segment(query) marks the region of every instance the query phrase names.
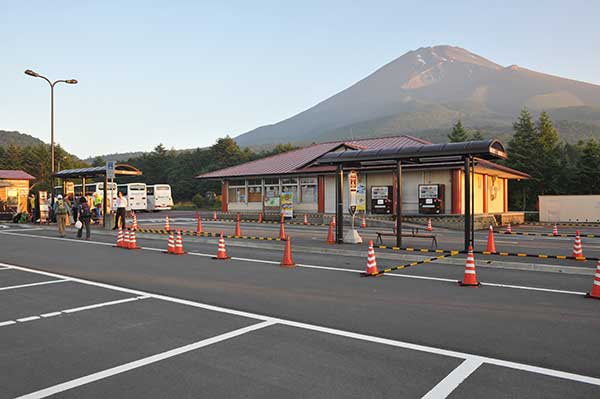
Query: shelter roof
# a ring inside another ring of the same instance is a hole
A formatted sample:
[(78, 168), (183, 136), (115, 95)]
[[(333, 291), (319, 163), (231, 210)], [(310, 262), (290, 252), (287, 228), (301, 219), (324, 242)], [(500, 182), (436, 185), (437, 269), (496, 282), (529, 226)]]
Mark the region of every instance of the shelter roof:
[[(87, 178), (102, 177), (106, 175), (106, 166), (99, 166), (97, 167), (91, 167), (74, 169), (70, 169), (59, 171), (54, 174), (55, 177), (64, 178)], [(142, 175), (142, 172), (138, 169), (131, 165), (125, 164), (116, 164), (115, 167), (115, 175), (132, 176), (137, 176)]]

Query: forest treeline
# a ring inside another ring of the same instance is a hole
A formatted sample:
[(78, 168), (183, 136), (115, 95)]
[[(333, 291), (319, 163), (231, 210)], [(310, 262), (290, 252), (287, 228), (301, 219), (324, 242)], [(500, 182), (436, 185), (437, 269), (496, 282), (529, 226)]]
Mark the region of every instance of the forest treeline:
[[(562, 140), (553, 122), (546, 112), (542, 112), (535, 121), (527, 109), (523, 109), (513, 125), (514, 134), (507, 145), (509, 158), (502, 164), (529, 174), (531, 179), (510, 182), (509, 189), (510, 210), (536, 210), (538, 194), (600, 194), (600, 144), (594, 139), (582, 140), (573, 145)], [(175, 202), (191, 201), (196, 195), (196, 204), (204, 198), (208, 200), (210, 191), (220, 195), (220, 181), (198, 181), (194, 176), (294, 149), (291, 144), (280, 144), (270, 151), (255, 152), (247, 148), (241, 149), (234, 140), (228, 136), (219, 139), (211, 147), (187, 151), (168, 150), (161, 143), (152, 151), (126, 161), (143, 171), (143, 177), (134, 179), (149, 184), (164, 183), (171, 184)], [(22, 147), (11, 145), (0, 148), (0, 169), (22, 169), (36, 177), (35, 190), (50, 188), (50, 153), (48, 144), (41, 144)], [(449, 141), (461, 141), (481, 139), (485, 132), (467, 130), (459, 119), (448, 136)], [(60, 147), (56, 146), (57, 170), (89, 166)], [(96, 158), (93, 163), (97, 165), (104, 165), (102, 158)]]

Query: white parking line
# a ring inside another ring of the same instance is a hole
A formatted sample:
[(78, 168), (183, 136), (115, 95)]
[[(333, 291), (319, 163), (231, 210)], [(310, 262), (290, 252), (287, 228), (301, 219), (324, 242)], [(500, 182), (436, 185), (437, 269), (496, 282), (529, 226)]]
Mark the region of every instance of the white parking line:
[[(553, 293), (575, 295), (579, 296), (587, 294), (584, 292), (562, 290), (547, 288), (524, 286), (496, 283), (482, 283), (480, 284), (494, 287)], [(83, 241), (72, 239), (24, 234), (3, 232), (0, 232), (0, 234), (5, 234), (22, 236), (35, 238), (70, 241), (75, 242), (89, 244), (94, 244), (106, 246), (114, 246), (113, 244), (93, 241)], [(425, 276), (391, 273), (385, 273), (384, 276), (435, 281), (446, 282), (456, 282), (458, 279), (453, 279)], [(318, 269), (334, 271), (357, 273), (362, 273), (362, 270), (323, 266), (317, 265), (297, 264), (297, 266), (303, 268)], [(281, 262), (249, 258), (232, 257), (231, 259), (245, 262), (262, 263), (279, 265)], [(192, 252), (187, 252), (190, 255), (214, 258), (215, 254), (209, 254)], [(146, 247), (140, 249), (159, 252), (165, 252), (165, 250), (160, 248)], [(434, 263), (435, 261), (429, 262)]]
[(257, 324), (242, 328), (184, 346), (121, 365), (79, 378), (25, 395), (19, 397), (16, 399), (36, 399), (43, 398), (103, 379), (154, 363), (220, 342), (254, 331), (276, 324), (274, 321), (264, 321)]
[[(111, 301), (75, 308), (68, 309), (60, 311), (31, 316), (20, 318), (15, 321), (11, 320), (0, 322), (0, 327), (14, 324), (17, 322), (21, 323), (60, 315), (63, 314), (68, 314), (86, 310), (94, 309), (102, 307), (115, 305), (149, 298), (151, 297), (147, 295), (141, 295), (143, 296), (138, 296), (119, 300)], [(71, 279), (66, 279), (64, 280), (55, 280), (58, 281), (76, 281)]]
[(484, 363), (477, 359), (467, 359), (456, 368), (425, 395), (421, 399), (442, 399), (446, 398), (467, 378), (478, 368)]
[(57, 280), (52, 280), (26, 284), (11, 286), (4, 287), (0, 287), (0, 291), (15, 289), (22, 288), (37, 286), (50, 284), (66, 282), (70, 280), (68, 279), (61, 279)]
[(479, 362), (529, 372), (600, 386), (600, 378), (593, 377), (514, 362), (467, 353), (416, 344), (368, 335), (305, 323), (288, 320), (270, 316), (232, 309), (158, 294), (82, 279), (64, 276), (59, 274), (27, 268), (19, 266), (0, 263), (0, 265), (10, 266), (16, 269), (38, 274), (60, 278), (70, 278), (75, 282), (138, 295), (213, 311), (250, 318), (323, 333), (407, 349), (467, 360), (468, 359)]

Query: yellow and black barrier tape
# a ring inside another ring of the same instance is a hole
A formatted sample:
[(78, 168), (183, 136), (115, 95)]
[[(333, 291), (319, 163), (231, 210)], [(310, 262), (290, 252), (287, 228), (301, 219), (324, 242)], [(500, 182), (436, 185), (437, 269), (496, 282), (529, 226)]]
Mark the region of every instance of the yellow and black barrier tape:
[(416, 261), (412, 262), (406, 264), (384, 269), (375, 273), (364, 274), (370, 276), (377, 276), (394, 271), (400, 270), (419, 265), (429, 263), (449, 257), (457, 255), (462, 252), (458, 251), (450, 251), (440, 255), (424, 259), (420, 261)]
[[(224, 233), (223, 238), (232, 239), (264, 240), (267, 241), (281, 241), (281, 239), (277, 237), (254, 236), (240, 235), (242, 236), (230, 235), (225, 235)], [(192, 230), (185, 230), (181, 229), (181, 231), (182, 235), (202, 237), (210, 237), (219, 238), (221, 233), (204, 232), (200, 233)], [(169, 230), (161, 229), (156, 229), (138, 228), (136, 232), (144, 233), (161, 234), (165, 235), (170, 233), (171, 231), (175, 233), (180, 229), (173, 229)]]
[(424, 248), (402, 247), (393, 246), (379, 245), (374, 245), (375, 248), (392, 250), (395, 251), (422, 252), (420, 253), (438, 253), (457, 252), (461, 252), (456, 250), (434, 249)]
[[(300, 225), (309, 226), (328, 227), (330, 224), (320, 223), (307, 223), (305, 224), (302, 222), (285, 221), (284, 224), (289, 225)], [(280, 221), (270, 221), (264, 220), (261, 222), (255, 219), (240, 219), (240, 222), (246, 223), (263, 224), (280, 224)], [(216, 219), (218, 220), (210, 219), (203, 219), (203, 222), (221, 222), (234, 223), (238, 220), (234, 219)]]
[(559, 226), (572, 227), (593, 227), (600, 228), (600, 223), (567, 223), (565, 222), (561, 223), (539, 222), (527, 222), (522, 225), (541, 226), (549, 226), (551, 227), (555, 225)]
[(472, 251), (476, 254), (489, 255), (503, 256), (518, 257), (528, 257), (548, 259), (570, 260), (585, 261), (596, 261), (600, 260), (600, 258), (594, 257), (577, 257), (561, 255), (532, 254), (522, 253), (496, 252), (482, 251)]
[[(505, 235), (514, 235), (533, 236), (556, 237), (576, 237), (576, 234), (572, 233), (564, 233), (554, 234), (550, 233), (530, 232), (509, 232), (495, 231), (494, 234)], [(596, 234), (581, 234), (580, 232), (580, 237), (593, 238), (599, 238), (600, 235)]]

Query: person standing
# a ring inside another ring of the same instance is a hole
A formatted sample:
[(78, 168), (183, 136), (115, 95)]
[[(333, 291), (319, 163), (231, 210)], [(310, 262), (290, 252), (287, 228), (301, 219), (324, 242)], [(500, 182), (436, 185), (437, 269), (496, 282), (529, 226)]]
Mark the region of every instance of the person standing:
[(36, 214), (36, 197), (34, 193), (33, 192), (29, 194), (28, 201), (28, 210), (30, 215), (30, 219), (31, 223), (35, 223), (36, 219), (37, 221)]
[(65, 203), (63, 199), (62, 195), (59, 194), (56, 198), (54, 213), (56, 216), (58, 228), (59, 236), (63, 238), (65, 237), (65, 230), (67, 215), (68, 211)]
[(72, 223), (75, 224), (78, 220), (78, 206), (80, 197), (75, 196), (73, 201), (72, 204)]
[(117, 229), (119, 225), (119, 220), (121, 220), (121, 227), (124, 228), (126, 227), (126, 216), (127, 200), (123, 196), (122, 192), (119, 191), (117, 196), (116, 203), (116, 209), (117, 207), (115, 225), (113, 228), (113, 231)]
[(77, 238), (82, 238), (82, 231), (85, 226), (86, 232), (86, 240), (89, 240), (91, 235), (90, 227), (91, 217), (92, 216), (90, 207), (85, 197), (82, 196), (80, 199), (80, 204), (78, 205), (79, 221), (81, 222), (81, 226), (78, 230), (77, 234)]
[(93, 203), (95, 215), (94, 219), (98, 222), (101, 218), (101, 214), (102, 198), (98, 192), (94, 192), (93, 197)]

